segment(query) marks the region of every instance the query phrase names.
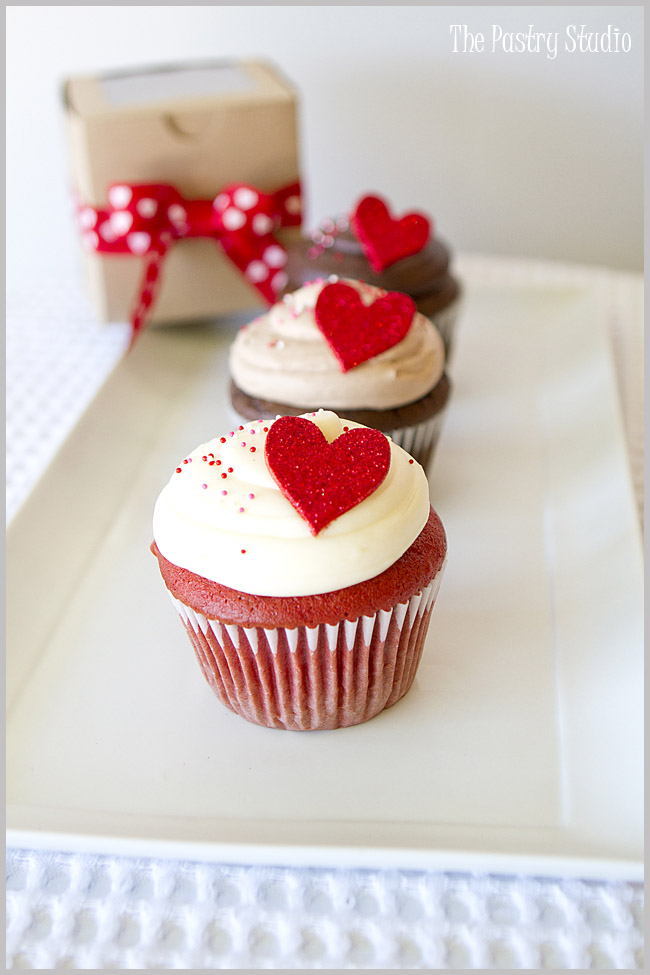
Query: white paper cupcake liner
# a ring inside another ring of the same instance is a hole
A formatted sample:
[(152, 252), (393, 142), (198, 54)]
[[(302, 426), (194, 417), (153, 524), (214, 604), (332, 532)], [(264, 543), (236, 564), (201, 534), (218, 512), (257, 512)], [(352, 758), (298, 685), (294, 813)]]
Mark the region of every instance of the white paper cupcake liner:
[(432, 457), (441, 432), (445, 409), (423, 422), (399, 429), (388, 431), (387, 434), (394, 442), (400, 446), (426, 469)]
[(433, 323), (441, 334), (445, 348), (446, 363), (450, 361), (454, 340), (456, 326), (463, 303), (462, 295), (458, 295), (452, 303), (438, 313), (427, 316)]
[(323, 730), (354, 725), (368, 720), (403, 697), (412, 685), (422, 652), (431, 614), (444, 569), (444, 564), (427, 587), (388, 611), (381, 610), (371, 616), (313, 627), (281, 628), (246, 627), (206, 618), (171, 596), (172, 600), (186, 628), (205, 679), (224, 705), (251, 722), (269, 727), (293, 730)]

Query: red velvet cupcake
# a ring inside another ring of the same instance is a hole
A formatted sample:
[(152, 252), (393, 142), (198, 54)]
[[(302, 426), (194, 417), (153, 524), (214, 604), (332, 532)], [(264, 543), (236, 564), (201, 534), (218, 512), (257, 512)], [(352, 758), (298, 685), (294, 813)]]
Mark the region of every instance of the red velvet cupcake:
[(250, 423), (198, 447), (181, 462), (155, 504), (153, 549), (164, 581), (187, 632), (205, 679), (223, 704), (251, 722), (269, 727), (296, 730), (334, 729), (364, 722), (396, 703), (412, 686), (446, 559), (446, 536), (439, 518), (429, 504), (428, 485), (422, 467), (380, 432), (341, 419), (332, 412), (322, 411), (306, 416)]

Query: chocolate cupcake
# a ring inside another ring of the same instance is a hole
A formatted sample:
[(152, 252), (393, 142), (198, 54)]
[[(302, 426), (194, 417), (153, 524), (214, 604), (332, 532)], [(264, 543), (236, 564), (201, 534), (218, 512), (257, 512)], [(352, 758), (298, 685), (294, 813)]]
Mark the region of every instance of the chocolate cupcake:
[(164, 581), (187, 632), (206, 681), (224, 705), (255, 724), (293, 730), (333, 729), (363, 723), (399, 701), (412, 686), (446, 559), (447, 544), (443, 526), (430, 505), (427, 480), (421, 466), (378, 431), (353, 424), (329, 411), (302, 417), (282, 417), (272, 422), (256, 421), (202, 445), (182, 460), (155, 504), (152, 547)]
[(443, 340), (434, 325), (416, 310), (412, 299), (402, 293), (390, 292), (355, 280), (317, 280), (286, 296), (265, 313), (240, 330), (230, 350), (230, 396), (234, 422), (245, 422), (260, 417), (272, 418), (281, 415), (299, 415), (322, 407), (340, 412), (353, 421), (385, 432), (426, 468), (431, 459), (440, 434), (445, 408), (451, 391), (446, 371)]
[(290, 245), (285, 270), (288, 277), (284, 292), (293, 292), (307, 282), (332, 275), (360, 280), (387, 290), (402, 292), (412, 297), (419, 312), (432, 320), (441, 333), (449, 359), (462, 296), (462, 287), (450, 270), (450, 248), (433, 232), (430, 220), (422, 214), (411, 213), (397, 219), (392, 216), (386, 203), (379, 196), (364, 196), (350, 214), (324, 221), (310, 236), (297, 239)]

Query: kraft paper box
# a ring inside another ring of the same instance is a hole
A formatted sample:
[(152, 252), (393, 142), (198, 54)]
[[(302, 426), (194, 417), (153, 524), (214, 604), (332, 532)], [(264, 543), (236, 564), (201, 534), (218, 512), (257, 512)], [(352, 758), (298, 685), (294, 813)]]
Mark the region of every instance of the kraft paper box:
[[(299, 181), (296, 92), (273, 66), (259, 61), (219, 61), (89, 77), (70, 78), (63, 85), (69, 139), (71, 178), (77, 198), (90, 207), (105, 207), (110, 183), (171, 183), (188, 199), (213, 199), (230, 183), (247, 183), (267, 193)], [(173, 242), (165, 258), (151, 322), (167, 322), (217, 316), (259, 307), (265, 301), (213, 239), (191, 237)], [(127, 321), (141, 286), (143, 268), (142, 256), (89, 253), (84, 258), (92, 302), (100, 321)], [(275, 235), (285, 245), (300, 229), (284, 228)]]

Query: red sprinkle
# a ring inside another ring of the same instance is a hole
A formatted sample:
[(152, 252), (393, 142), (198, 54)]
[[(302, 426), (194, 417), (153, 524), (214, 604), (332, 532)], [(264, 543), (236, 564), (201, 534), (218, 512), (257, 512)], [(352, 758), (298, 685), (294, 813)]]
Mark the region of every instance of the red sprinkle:
[(228, 468), (228, 473), (232, 473), (233, 472), (233, 468), (231, 467)]
[(255, 446), (251, 446), (250, 448), (250, 452), (256, 452), (256, 448)]
[(409, 464), (413, 464), (414, 462), (413, 458), (409, 459)]
[(176, 470), (177, 474), (178, 473), (182, 472), (182, 468), (181, 467), (177, 467)]
[(241, 554), (246, 554), (246, 549), (241, 549)]
[(221, 437), (220, 440), (221, 443), (225, 443), (226, 442), (226, 438), (225, 437)]
[(227, 475), (224, 471), (221, 475), (221, 476), (224, 480), (227, 476)]

